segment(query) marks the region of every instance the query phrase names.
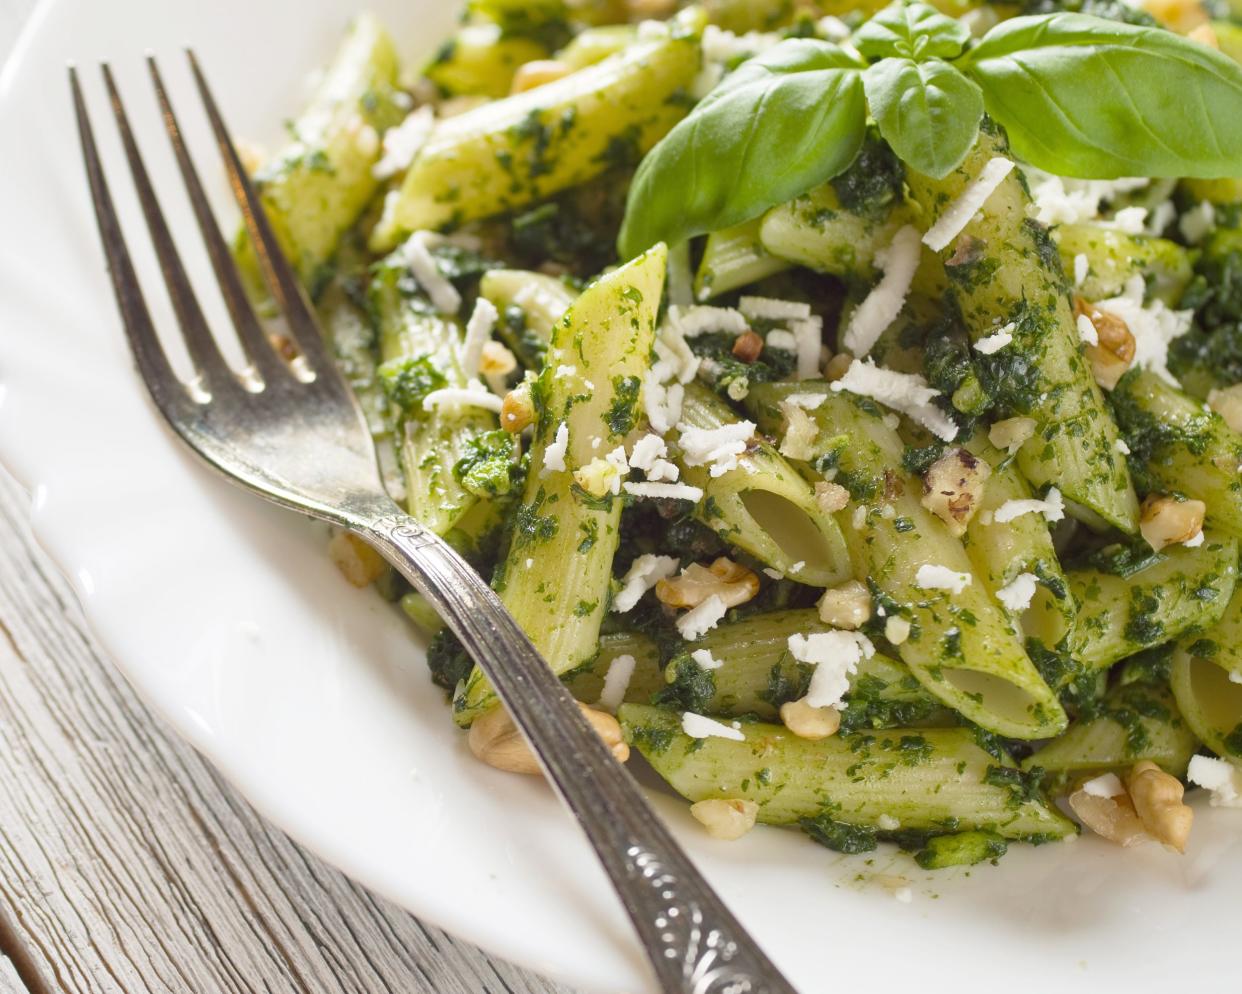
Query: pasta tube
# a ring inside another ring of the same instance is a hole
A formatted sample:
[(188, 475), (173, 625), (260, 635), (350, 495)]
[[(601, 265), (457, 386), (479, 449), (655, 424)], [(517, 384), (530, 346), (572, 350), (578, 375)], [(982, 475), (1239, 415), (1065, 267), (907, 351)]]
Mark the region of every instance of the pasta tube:
[(544, 85), (441, 121), (407, 172), (401, 190), (372, 235), (372, 246), (379, 251), (393, 246), (404, 232), (439, 228), (523, 207), (602, 174), (622, 153), (640, 155), (652, 147), (686, 112), (685, 102), (677, 97), (690, 85), (700, 66), (698, 40), (680, 24), (666, 37), (640, 42), (601, 62)]
[(842, 825), (870, 829), (871, 841), (860, 848), (874, 848), (874, 832), (893, 819), (904, 830), (989, 829), (1007, 838), (1043, 840), (1074, 834), (1074, 825), (1033, 791), (1025, 790), (1011, 760), (994, 756), (979, 746), (970, 730), (958, 728), (896, 730), (890, 733), (837, 735), (817, 741), (800, 739), (781, 726), (757, 722), (741, 723), (743, 742), (719, 737), (695, 739), (684, 733), (679, 715), (663, 709), (630, 704), (618, 712), (627, 740), (676, 791), (693, 802), (711, 798), (752, 800), (759, 805), (758, 821), (770, 825), (802, 825), (814, 834), (814, 822), (824, 818), (826, 828)]
[[(736, 468), (714, 477), (707, 465), (690, 465), (684, 454), (678, 459), (682, 481), (702, 489), (705, 498), (696, 505), (694, 516), (716, 531), (726, 541), (751, 554), (767, 566), (808, 585), (827, 587), (850, 577), (849, 555), (837, 521), (819, 508), (812, 486), (765, 440), (752, 437)], [(702, 384), (688, 384), (679, 425), (710, 431), (738, 421), (732, 410)], [(680, 434), (674, 433), (678, 445), (683, 445)]]
[(1223, 419), (1149, 370), (1135, 369), (1124, 375), (1112, 392), (1113, 409), (1131, 453), (1131, 462), (1137, 463), (1140, 489), (1156, 492), (1179, 493), (1206, 503), (1207, 521), (1217, 528), (1242, 538), (1242, 436), (1228, 427)]
[(845, 533), (857, 577), (872, 586), (874, 598), (896, 625), (909, 628), (897, 648), (902, 659), (929, 692), (987, 730), (1015, 738), (1041, 738), (1060, 733), (1067, 720), (1059, 702), (1026, 654), (1019, 639), (982, 584), (973, 582), (971, 563), (962, 545), (921, 502), (922, 483), (899, 470), (904, 446), (895, 429), (887, 427), (870, 401), (831, 391), (825, 382), (805, 382), (797, 384), (764, 384), (752, 389), (746, 402), (765, 431), (779, 433), (782, 421), (778, 403), (795, 392), (823, 395), (823, 402), (808, 411), (819, 431), (811, 446), (818, 469), (837, 469), (836, 480), (850, 492), (849, 505), (840, 513), (852, 523)]
[(1170, 681), (1179, 708), (1187, 723), (1200, 740), (1221, 756), (1242, 763), (1242, 597), (1234, 596), (1224, 615), (1216, 625), (1201, 633), (1188, 635), (1178, 642), (1173, 656)]
[(1078, 623), (1071, 641), (1073, 657), (1089, 668), (1102, 669), (1139, 651), (1174, 639), (1186, 632), (1205, 628), (1216, 623), (1224, 613), (1237, 583), (1238, 540), (1218, 532), (1206, 531), (1201, 547), (1171, 546), (1136, 564), (1121, 560), (1113, 572), (1096, 567), (1068, 571), (1071, 592), (1079, 606)]
[[(1060, 258), (1043, 228), (1026, 216), (1030, 198), (1020, 174), (1016, 169), (1003, 178), (982, 207), (940, 253), (950, 286), (950, 293), (973, 340), (977, 341), (1004, 327), (1011, 327), (1012, 345), (992, 355), (974, 357), (985, 387), (1003, 414), (1029, 416), (1037, 421), (1037, 432), (1019, 451), (1019, 466), (1033, 485), (1040, 488), (1054, 483), (1070, 499), (1128, 534), (1137, 531), (1138, 506), (1124, 459), (1116, 448), (1117, 432), (1082, 351)], [(907, 171), (910, 192), (932, 224), (953, 204), (992, 159), (1009, 156), (1005, 137), (986, 121), (975, 146), (961, 165), (941, 181)]]
[[(381, 154), (382, 132), (401, 121), (403, 111), (397, 100), (398, 60), (389, 35), (372, 15), (362, 14), (357, 19), (305, 112), (290, 127), (295, 140), (257, 173), (254, 179), (269, 221), (303, 284), (315, 296), (330, 274), (329, 265), (341, 239), (374, 196), (379, 182), (371, 173)], [(243, 228), (237, 237), (235, 251), (241, 271), (257, 300), (267, 296), (251, 241)]]
[[(661, 244), (588, 287), (553, 331), (546, 363), (535, 388), (537, 419), (524, 495), (516, 516), (508, 556), (493, 582), (504, 603), (556, 673), (568, 673), (596, 654), (601, 622), (606, 611), (621, 510), (620, 497), (594, 498), (575, 483), (573, 473), (624, 442), (638, 418), (639, 387), (649, 362), (666, 267), (667, 250)], [(455, 700), (455, 717), (463, 726), (494, 703), (494, 690), (476, 667)]]

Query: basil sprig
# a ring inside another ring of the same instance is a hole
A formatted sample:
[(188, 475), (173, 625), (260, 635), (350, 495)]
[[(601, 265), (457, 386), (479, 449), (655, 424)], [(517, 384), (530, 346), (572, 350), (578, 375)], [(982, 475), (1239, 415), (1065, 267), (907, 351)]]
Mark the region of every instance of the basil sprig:
[(1006, 128), (1015, 155), (1046, 171), (1087, 178), (1182, 176), (1208, 178), (1242, 175), (1242, 67), (1223, 54), (1163, 29), (1068, 13), (1014, 18), (1000, 23), (973, 45), (963, 25), (924, 3), (897, 1), (863, 24), (852, 39), (854, 50), (811, 39), (788, 39), (734, 71), (645, 157), (632, 184), (618, 248), (630, 258), (660, 240), (675, 242), (746, 221), (841, 173), (853, 160), (862, 142), (868, 110), (881, 134), (908, 167), (939, 179), (958, 166), (974, 143), (984, 110)]

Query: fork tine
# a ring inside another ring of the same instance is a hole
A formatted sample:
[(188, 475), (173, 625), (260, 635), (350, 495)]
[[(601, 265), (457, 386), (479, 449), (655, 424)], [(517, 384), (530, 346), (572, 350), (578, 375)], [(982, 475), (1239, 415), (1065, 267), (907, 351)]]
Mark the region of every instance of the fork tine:
[(183, 407), (188, 398), (184, 387), (171, 367), (155, 332), (118, 219), (103, 170), (76, 68), (71, 65), (68, 70), (78, 130), (99, 233), (127, 339), (137, 367), (158, 407), (171, 419), (173, 412)]
[(154, 56), (148, 54), (147, 62), (167, 133), (174, 150), (183, 179), (221, 291), (246, 354), (267, 385), (273, 385), (291, 374), (288, 368), (277, 355), (259, 321), (246, 294), (234, 259), (223, 237), (187, 148)]
[(224, 161), (229, 180), (268, 285), (292, 332), (298, 347), (311, 369), (318, 375), (335, 371), (334, 365), (329, 359), (315, 319), (302, 287), (277, 240), (260, 199), (243, 166), (193, 50), (187, 49), (186, 54)]
[(238, 381), (221, 354), (199, 305), (155, 194), (131, 129), (127, 114), (110, 68), (105, 62), (101, 68), (136, 190), (170, 298), (186, 345), (199, 377), (211, 392), (239, 385)]

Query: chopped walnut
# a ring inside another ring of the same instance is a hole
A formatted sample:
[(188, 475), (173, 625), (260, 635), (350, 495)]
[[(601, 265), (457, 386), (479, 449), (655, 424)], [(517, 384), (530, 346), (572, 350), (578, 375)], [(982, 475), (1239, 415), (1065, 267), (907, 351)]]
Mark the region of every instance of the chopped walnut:
[(338, 532), (329, 541), (329, 556), (350, 584), (360, 588), (364, 588), (379, 579), (387, 571), (387, 564), (383, 558), (360, 538), (350, 532)]
[(831, 383), (843, 378), (853, 361), (852, 357), (845, 353), (838, 353), (827, 362), (824, 368), (824, 378)]
[(1097, 792), (1089, 792), (1083, 785), (1069, 795), (1068, 803), (1074, 813), (1084, 825), (1102, 837), (1123, 846), (1132, 846), (1146, 841), (1149, 837), (1124, 787), (1120, 787), (1120, 793), (1104, 796)]
[(991, 444), (997, 448), (1013, 453), (1035, 434), (1037, 425), (1034, 419), (1023, 416), (1017, 416), (995, 422), (989, 430), (988, 437)]
[(731, 350), (732, 355), (744, 363), (750, 364), (758, 359), (764, 346), (764, 342), (761, 336), (749, 329), (736, 339)]
[(1224, 389), (1212, 389), (1207, 398), (1210, 407), (1223, 418), (1229, 428), (1236, 432), (1242, 432), (1242, 384), (1236, 384)]
[(818, 604), (820, 620), (836, 628), (852, 630), (860, 628), (871, 616), (871, 596), (866, 586), (856, 580), (851, 580), (839, 586), (825, 590)]
[(981, 501), (986, 481), (992, 471), (987, 462), (979, 459), (963, 448), (956, 448), (948, 452), (929, 467), (924, 476), (924, 491), (921, 504), (943, 521), (954, 536), (962, 536)]
[(788, 402), (781, 402), (779, 408), (785, 419), (785, 428), (779, 450), (782, 455), (795, 460), (808, 461), (815, 457), (813, 444), (819, 433), (818, 425), (802, 407)]
[(1193, 823), (1194, 811), (1183, 803), (1184, 788), (1181, 782), (1149, 761), (1141, 761), (1134, 766), (1128, 778), (1129, 793), (1134, 809), (1149, 834), (1158, 841), (1184, 854), (1188, 836)]
[(1154, 550), (1159, 551), (1169, 545), (1186, 542), (1195, 538), (1202, 530), (1206, 509), (1205, 502), (1191, 499), (1179, 500), (1170, 496), (1153, 494), (1144, 499), (1140, 511), (1140, 530), (1143, 537)]
[(1097, 383), (1106, 390), (1112, 390), (1133, 362), (1136, 351), (1136, 343), (1132, 333), (1124, 321), (1114, 314), (1100, 310), (1080, 297), (1075, 299), (1075, 315), (1086, 316), (1096, 330), (1098, 344), (1088, 345), (1085, 351)]
[(815, 494), (819, 508), (826, 513), (833, 513), (844, 509), (848, 504), (850, 497), (849, 491), (844, 487), (834, 482), (822, 481), (815, 484)]
[(503, 399), (500, 417), (500, 424), (505, 431), (516, 434), (522, 431), (535, 420), (535, 413), (530, 389), (528, 383), (522, 383), (509, 392)]
[(720, 597), (726, 607), (735, 607), (750, 600), (758, 593), (760, 586), (759, 578), (753, 571), (725, 557), (719, 557), (707, 568), (696, 562), (682, 570), (678, 576), (660, 580), (656, 586), (656, 597), (662, 603), (673, 608), (693, 608), (714, 595)]

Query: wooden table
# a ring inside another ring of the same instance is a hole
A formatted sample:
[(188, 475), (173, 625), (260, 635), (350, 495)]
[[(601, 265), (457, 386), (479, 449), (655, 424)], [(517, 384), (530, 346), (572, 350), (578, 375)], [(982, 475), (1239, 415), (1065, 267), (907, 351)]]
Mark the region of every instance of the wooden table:
[[(0, 469), (0, 994), (84, 994), (90, 992), (205, 994), (569, 994), (565, 989), (498, 961), (370, 894), (266, 824), (192, 749), (175, 738), (142, 704), (92, 639), (69, 587), (30, 537), (28, 496)], [(7, 55), (34, 0), (0, 0), (0, 60)]]

